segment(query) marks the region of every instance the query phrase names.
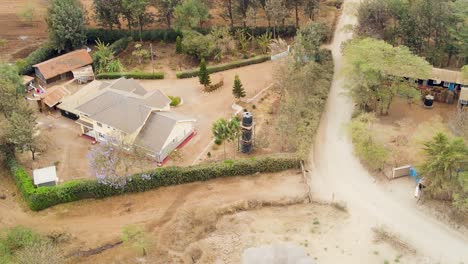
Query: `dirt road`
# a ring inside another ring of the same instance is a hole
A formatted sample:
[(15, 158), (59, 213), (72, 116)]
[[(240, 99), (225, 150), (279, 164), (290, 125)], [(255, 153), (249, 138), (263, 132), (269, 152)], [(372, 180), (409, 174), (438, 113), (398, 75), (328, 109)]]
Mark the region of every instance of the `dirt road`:
[[(312, 188), (313, 196), (318, 199), (329, 201), (333, 199), (343, 201), (347, 204), (350, 215), (349, 228), (343, 232), (343, 244), (355, 254), (351, 256), (344, 256), (342, 260), (348, 263), (370, 263), (368, 248), (372, 243), (373, 235), (372, 228), (382, 226), (394, 233), (416, 251), (413, 263), (468, 263), (468, 239), (460, 232), (449, 227), (421, 209), (415, 202), (412, 196), (413, 185), (409, 181), (403, 180), (386, 184), (376, 183), (374, 179), (353, 154), (352, 145), (343, 128), (346, 123), (350, 120), (353, 107), (351, 100), (344, 94), (344, 79), (340, 73), (342, 66), (342, 59), (340, 48), (342, 42), (352, 37), (351, 33), (341, 30), (344, 25), (357, 23), (349, 9), (360, 0), (348, 0), (345, 4), (344, 11), (337, 27), (334, 40), (331, 46), (335, 63), (335, 75), (326, 111), (317, 136), (314, 152), (310, 159)], [(321, 263), (336, 263), (337, 259), (328, 259), (324, 256)], [(405, 192), (400, 188), (407, 188), (407, 195), (401, 195)]]

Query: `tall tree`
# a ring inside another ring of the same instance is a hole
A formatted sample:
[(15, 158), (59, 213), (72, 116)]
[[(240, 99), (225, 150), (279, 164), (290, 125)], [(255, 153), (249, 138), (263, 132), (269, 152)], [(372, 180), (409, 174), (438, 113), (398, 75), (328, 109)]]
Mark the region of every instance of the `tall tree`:
[(315, 15), (319, 7), (320, 1), (321, 0), (305, 0), (304, 7), (304, 13), (309, 19), (313, 20), (315, 19)]
[(238, 75), (236, 74), (235, 76), (234, 83), (233, 87), (232, 92), (235, 98), (238, 99), (242, 98), (246, 96), (246, 94), (240, 79)]
[(120, 29), (121, 27), (120, 18), (122, 7), (122, 0), (94, 0), (93, 5), (95, 17), (101, 26), (105, 26), (112, 30), (115, 24)]
[(438, 133), (433, 139), (425, 144), (424, 150), (427, 156), (427, 160), (422, 167), (422, 173), (428, 181), (428, 189), (431, 193), (444, 199), (449, 199), (453, 200), (458, 209), (465, 212), (468, 212), (468, 174), (467, 172), (468, 166), (467, 162), (468, 158), (468, 147), (464, 141), (460, 138), (450, 138), (446, 135), (442, 133)]
[(205, 85), (203, 86), (208, 87), (211, 83), (210, 77), (207, 68), (204, 57), (202, 59), (199, 66), (199, 71), (198, 75), (200, 84)]
[(209, 15), (209, 11), (208, 8), (202, 0), (184, 0), (184, 2), (175, 8), (175, 19), (176, 17), (175, 25), (176, 29), (189, 29), (194, 28), (201, 25), (202, 22), (208, 19)]
[(318, 23), (313, 22), (304, 26), (299, 30), (295, 39), (293, 54), (296, 63), (303, 64), (307, 63), (309, 61), (317, 61), (319, 60), (318, 56), (320, 47), (326, 35), (327, 29), (325, 25)]
[(231, 21), (230, 22), (230, 27), (233, 28), (234, 26), (234, 9), (233, 0), (224, 0), (223, 3), (225, 11), (221, 16), (223, 19)]
[(286, 3), (287, 7), (293, 7), (295, 12), (295, 18), (296, 28), (299, 28), (299, 7), (303, 4), (304, 0), (287, 0)]
[(70, 51), (74, 49), (81, 48), (86, 42), (86, 36), (85, 19), (81, 5), (75, 0), (51, 0), (46, 19), (48, 27), (50, 42), (57, 51)]
[(143, 27), (147, 24), (151, 23), (153, 20), (152, 14), (147, 11), (149, 4), (149, 0), (122, 0), (122, 6), (130, 25), (131, 21), (133, 21), (138, 25), (139, 31), (140, 41), (142, 41), (142, 35)]
[(174, 14), (176, 6), (180, 4), (181, 0), (152, 0), (154, 6), (158, 9), (159, 13), (165, 21), (167, 28), (171, 28), (172, 26), (172, 21), (174, 17)]
[(9, 122), (6, 134), (6, 139), (8, 143), (14, 145), (16, 149), (20, 151), (29, 150), (33, 153), (33, 159), (35, 158), (34, 154), (37, 149), (35, 140), (38, 138), (34, 134), (36, 123), (36, 117), (33, 112), (28, 106), (23, 103), (23, 104), (14, 111), (8, 119)]
[(350, 79), (349, 86), (350, 94), (358, 105), (365, 110), (369, 110), (378, 111), (382, 114), (387, 114), (393, 98), (403, 86), (414, 86), (414, 82), (406, 81), (403, 77), (416, 78), (427, 78), (432, 67), (424, 59), (413, 54), (408, 48), (403, 46), (395, 47), (381, 40), (377, 40), (369, 38), (364, 39), (354, 39), (344, 45), (343, 52), (345, 59), (345, 73)]
[(251, 6), (254, 4), (252, 0), (237, 0), (238, 4), (235, 10), (237, 14), (240, 18), (243, 23), (244, 28), (246, 25), (247, 12), (250, 6)]
[(286, 7), (285, 4), (284, 0), (266, 0), (265, 9), (268, 21), (272, 21), (273, 23), (273, 38), (277, 38), (276, 30), (279, 23), (283, 21), (287, 15), (288, 12)]

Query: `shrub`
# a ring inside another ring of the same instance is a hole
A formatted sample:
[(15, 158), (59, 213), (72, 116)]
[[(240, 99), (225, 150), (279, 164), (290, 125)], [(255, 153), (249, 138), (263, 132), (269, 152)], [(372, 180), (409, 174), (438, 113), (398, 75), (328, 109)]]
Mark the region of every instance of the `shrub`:
[(348, 126), (348, 130), (349, 130), (354, 147), (354, 151), (359, 158), (367, 165), (371, 168), (375, 170), (379, 170), (383, 169), (386, 161), (388, 157), (388, 151), (382, 143), (376, 140), (372, 133), (371, 126), (375, 120), (375, 116), (371, 114), (361, 114), (352, 120)]
[[(236, 61), (228, 63), (211, 66), (207, 66), (208, 73), (213, 73), (227, 70), (241, 67), (264, 62), (270, 60), (270, 56), (264, 55), (260, 56), (258, 56), (248, 59)], [(177, 78), (189, 78), (198, 76), (199, 69), (193, 69), (191, 70), (177, 72)]]
[(164, 79), (164, 73), (162, 72), (149, 73), (147, 72), (111, 72), (107, 73), (101, 73), (97, 75), (96, 74), (96, 79), (117, 79), (123, 77), (127, 78), (142, 79)]
[(109, 185), (101, 184), (96, 180), (80, 180), (70, 181), (60, 185), (51, 187), (43, 187), (35, 188), (32, 179), (27, 173), (24, 167), (18, 163), (13, 153), (7, 152), (5, 155), (6, 163), (19, 189), (27, 203), (32, 210), (37, 211), (59, 204), (90, 198), (101, 198), (125, 193), (140, 192), (164, 186), (174, 185), (207, 180), (222, 177), (249, 175), (256, 173), (267, 173), (276, 172), (289, 169), (297, 169), (300, 165), (299, 160), (293, 156), (273, 156), (261, 157), (254, 159), (241, 159), (232, 161), (232, 164), (227, 164), (223, 162), (217, 163), (203, 164), (186, 167), (168, 167), (155, 169), (144, 173), (135, 174), (126, 178), (126, 184), (121, 188), (115, 188)]
[(174, 107), (179, 105), (181, 102), (181, 97), (177, 96), (173, 97), (175, 96), (168, 96), (171, 101), (170, 106)]
[(31, 74), (33, 71), (33, 65), (40, 63), (44, 61), (52, 58), (57, 55), (57, 53), (49, 44), (45, 44), (40, 47), (31, 53), (24, 59), (18, 60), (16, 63), (18, 70), (21, 75)]
[(127, 48), (129, 44), (133, 41), (133, 38), (131, 37), (124, 37), (120, 39), (111, 44), (110, 47), (113, 51), (115, 56), (119, 54)]
[(215, 52), (215, 41), (213, 35), (204, 35), (196, 31), (184, 31), (183, 34), (184, 36), (182, 42), (182, 48), (185, 53), (196, 58), (200, 60), (204, 58), (208, 58), (213, 56)]
[(182, 45), (182, 41), (180, 36), (177, 36), (176, 41), (176, 52), (177, 54), (181, 54), (183, 51)]

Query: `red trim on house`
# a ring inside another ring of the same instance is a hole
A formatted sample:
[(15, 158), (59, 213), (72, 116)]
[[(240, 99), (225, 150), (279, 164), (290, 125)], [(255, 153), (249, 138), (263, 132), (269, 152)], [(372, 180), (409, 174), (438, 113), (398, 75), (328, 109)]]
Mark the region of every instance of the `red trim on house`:
[[(194, 131), (180, 144), (174, 149), (177, 150), (182, 148), (196, 135), (196, 131)], [(169, 160), (170, 159), (170, 155), (169, 155), (159, 164), (157, 165), (160, 167), (164, 166)]]
[(89, 136), (85, 134), (82, 134), (81, 137), (82, 137), (89, 140), (93, 141), (93, 142), (97, 140), (93, 137)]
[(196, 131), (193, 132), (180, 144), (176, 147), (176, 149), (180, 149), (184, 147), (196, 134)]

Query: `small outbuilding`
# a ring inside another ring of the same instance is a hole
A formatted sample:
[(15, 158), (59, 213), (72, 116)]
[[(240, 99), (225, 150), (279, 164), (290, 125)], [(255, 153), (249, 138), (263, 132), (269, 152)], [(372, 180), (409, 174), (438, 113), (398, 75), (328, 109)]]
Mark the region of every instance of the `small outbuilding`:
[(65, 54), (43, 62), (35, 65), (33, 65), (38, 83), (43, 86), (47, 85), (60, 80), (65, 80), (74, 78), (73, 71), (84, 67), (92, 64), (93, 61), (86, 49), (80, 49)]
[(58, 178), (56, 172), (56, 167), (54, 166), (50, 166), (52, 167), (48, 167), (34, 170), (33, 172), (34, 186), (39, 187), (56, 186), (58, 182)]

